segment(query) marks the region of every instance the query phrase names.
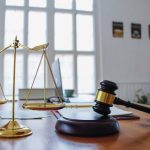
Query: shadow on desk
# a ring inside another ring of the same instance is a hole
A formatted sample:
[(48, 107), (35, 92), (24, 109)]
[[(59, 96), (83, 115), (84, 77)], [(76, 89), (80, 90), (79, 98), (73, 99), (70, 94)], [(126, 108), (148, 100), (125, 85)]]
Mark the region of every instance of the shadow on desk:
[[(71, 142), (75, 142), (76, 144), (80, 144), (82, 148), (82, 143), (83, 145), (86, 144), (90, 146), (88, 147), (93, 146), (91, 147), (95, 146), (97, 150), (105, 149), (110, 150), (114, 149), (115, 150), (140, 150), (144, 149), (145, 150), (149, 150), (149, 144), (148, 144), (150, 140), (150, 131), (146, 133), (136, 135), (136, 131), (134, 135), (133, 133), (132, 135), (125, 131), (124, 133), (124, 129), (120, 131), (120, 133), (109, 136), (99, 137), (92, 137), (94, 138), (88, 137), (75, 137), (68, 135), (67, 136), (62, 134), (57, 133), (57, 134), (61, 140), (64, 140), (64, 142), (68, 142), (67, 141)], [(143, 147), (142, 149), (140, 148)]]
[(99, 141), (104, 142), (106, 139), (106, 142), (110, 140), (108, 139), (111, 139), (111, 143), (116, 142), (119, 136), (119, 133), (118, 133), (111, 135), (99, 137), (84, 137), (74, 136), (63, 134), (56, 132), (56, 133), (60, 138), (65, 140), (70, 141), (81, 143), (85, 143), (83, 144), (88, 143), (97, 143), (98, 141), (101, 142)]

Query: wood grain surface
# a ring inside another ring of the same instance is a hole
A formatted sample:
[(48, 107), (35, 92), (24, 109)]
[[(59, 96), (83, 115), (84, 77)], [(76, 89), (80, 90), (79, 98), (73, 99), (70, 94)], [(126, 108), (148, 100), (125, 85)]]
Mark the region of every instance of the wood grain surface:
[[(120, 132), (117, 134), (109, 136), (103, 137), (91, 137), (87, 138), (83, 137), (76, 137), (60, 134), (55, 131), (55, 128), (56, 118), (52, 115), (49, 117), (41, 119), (23, 120), (19, 120), (20, 123), (27, 126), (32, 129), (33, 133), (32, 135), (27, 137), (14, 139), (0, 139), (0, 150), (150, 150), (150, 115), (142, 112), (131, 109), (128, 109), (124, 107), (121, 107), (126, 109), (127, 110), (133, 111), (136, 115), (140, 116), (140, 120), (119, 120), (120, 128)], [(11, 105), (12, 104), (8, 103), (2, 106), (0, 106), (0, 110), (11, 109)], [(0, 119), (0, 124), (1, 126), (5, 123), (9, 121), (9, 120), (4, 119)], [(18, 107), (18, 103), (17, 101), (16, 108), (17, 109), (21, 109)], [(50, 112), (45, 112), (48, 113), (52, 113)]]

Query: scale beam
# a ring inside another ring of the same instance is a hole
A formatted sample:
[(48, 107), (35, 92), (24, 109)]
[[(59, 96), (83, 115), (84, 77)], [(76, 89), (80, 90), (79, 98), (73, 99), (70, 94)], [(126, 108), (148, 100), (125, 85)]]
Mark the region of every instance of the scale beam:
[(10, 45), (2, 49), (0, 49), (0, 53), (1, 53), (6, 50), (10, 48), (12, 45)]
[(35, 51), (39, 51), (47, 48), (49, 44), (50, 43), (46, 43), (46, 44), (39, 45), (32, 48), (30, 48), (24, 45), (20, 44), (19, 45), (19, 46), (28, 50)]

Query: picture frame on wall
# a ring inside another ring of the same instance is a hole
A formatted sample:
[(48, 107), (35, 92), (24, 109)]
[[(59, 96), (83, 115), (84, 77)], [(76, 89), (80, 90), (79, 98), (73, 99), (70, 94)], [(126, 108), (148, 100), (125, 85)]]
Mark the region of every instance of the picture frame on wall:
[(141, 39), (141, 24), (133, 23), (131, 23), (131, 37), (135, 39)]
[(120, 38), (124, 36), (123, 23), (124, 22), (117, 22), (113, 21), (112, 24), (112, 31), (113, 37), (116, 37)]

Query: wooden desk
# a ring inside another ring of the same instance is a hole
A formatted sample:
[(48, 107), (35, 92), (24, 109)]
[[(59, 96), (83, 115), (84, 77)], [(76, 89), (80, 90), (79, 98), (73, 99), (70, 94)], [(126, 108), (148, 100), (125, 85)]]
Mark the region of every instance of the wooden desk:
[[(125, 120), (119, 121), (120, 127), (120, 133), (118, 134), (105, 137), (92, 137), (88, 138), (80, 137), (75, 137), (56, 133), (55, 129), (55, 125), (56, 121), (55, 117), (53, 116), (47, 118), (31, 120), (20, 120), (19, 122), (31, 128), (33, 132), (34, 133), (30, 136), (24, 138), (12, 139), (0, 139), (0, 150), (150, 150), (150, 115), (142, 112), (131, 109), (128, 109), (141, 117), (141, 119), (139, 120)], [(6, 104), (2, 106), (0, 106), (0, 110), (3, 109), (8, 109), (10, 104)], [(0, 119), (0, 125), (2, 125), (7, 122), (8, 122), (8, 120)]]

